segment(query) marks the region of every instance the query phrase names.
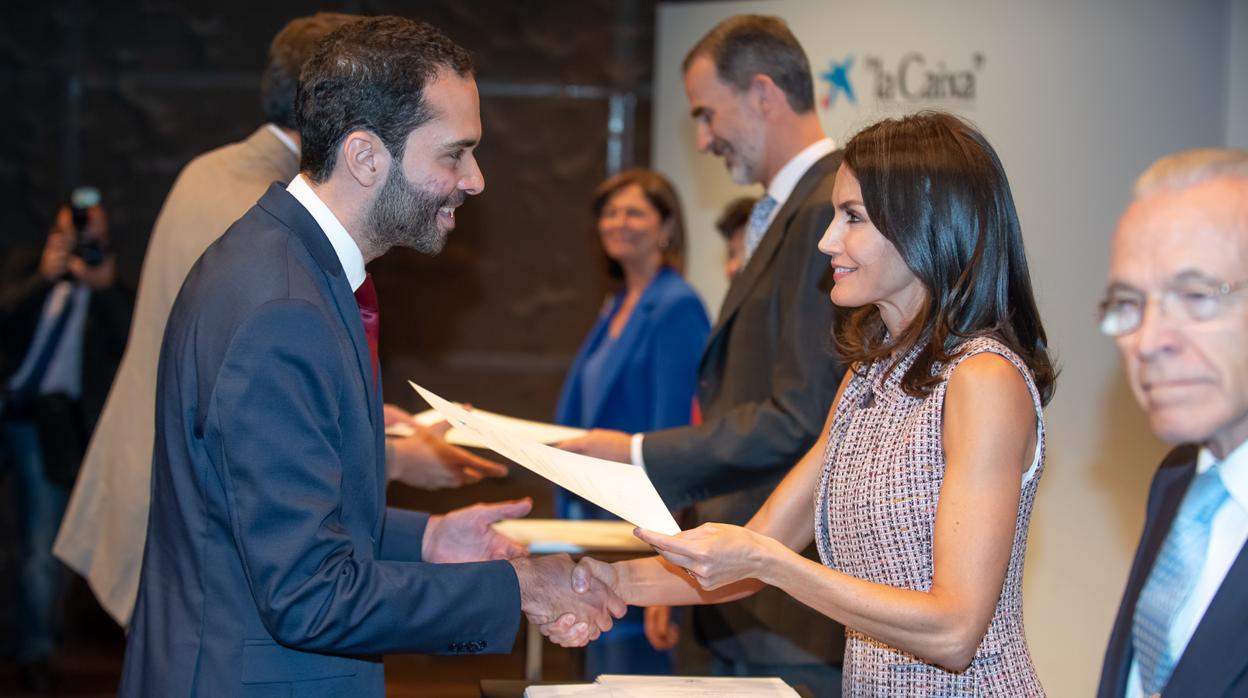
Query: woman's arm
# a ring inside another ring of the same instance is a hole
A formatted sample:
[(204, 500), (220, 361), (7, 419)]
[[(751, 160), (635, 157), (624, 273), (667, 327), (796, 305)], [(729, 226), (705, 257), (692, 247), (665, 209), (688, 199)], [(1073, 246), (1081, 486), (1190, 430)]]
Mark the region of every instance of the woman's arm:
[[(1009, 361), (993, 353), (968, 358), (954, 371), (946, 393), (943, 434), (946, 469), (935, 520), (933, 581), (929, 592), (912, 591), (860, 580), (806, 559), (759, 531), (774, 531), (779, 537), (791, 532), (773, 525), (774, 513), (753, 530), (713, 523), (673, 537), (643, 531), (642, 538), (655, 545), (675, 569), (689, 568), (717, 602), (721, 593), (735, 598), (744, 578), (775, 585), (817, 611), (886, 643), (956, 671), (968, 666), (991, 620), (1004, 581), (1013, 540), (1022, 476), (1037, 445), (1035, 408), (1022, 377)], [(781, 487), (767, 503), (771, 505), (782, 497), (801, 500), (809, 518), (809, 488), (803, 493)], [(653, 570), (629, 570), (628, 583), (636, 577), (643, 593), (654, 587)]]
[[(691, 573), (656, 556), (615, 563), (611, 565), (587, 558), (582, 559), (582, 574), (591, 573), (612, 588), (629, 604), (638, 606), (708, 604), (735, 600), (752, 594), (762, 588), (762, 584), (751, 579), (710, 590), (700, 587)], [(813, 539), (814, 534), (811, 498), (820, 474), (829, 433), (836, 406), (852, 375), (847, 372), (840, 385), (819, 437), (814, 444), (781, 482), (746, 526), (749, 530), (758, 532), (760, 540), (799, 550), (805, 549)], [(707, 527), (703, 526), (680, 535), (691, 535)], [(653, 533), (642, 531), (638, 534), (645, 539)]]

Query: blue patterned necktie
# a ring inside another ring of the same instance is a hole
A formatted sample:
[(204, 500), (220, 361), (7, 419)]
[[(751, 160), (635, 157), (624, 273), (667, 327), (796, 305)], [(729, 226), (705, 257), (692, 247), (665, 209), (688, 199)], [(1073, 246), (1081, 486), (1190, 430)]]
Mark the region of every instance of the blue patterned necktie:
[(761, 241), (768, 227), (770, 217), (777, 204), (776, 199), (766, 194), (756, 201), (753, 207), (747, 223), (744, 244), (744, 257), (742, 265), (748, 262)]
[(1141, 681), (1146, 694), (1157, 694), (1164, 688), (1179, 658), (1170, 652), (1169, 634), (1176, 617), (1187, 601), (1203, 567), (1207, 554), (1213, 518), (1229, 494), (1215, 464), (1195, 478), (1188, 489), (1138, 600), (1134, 615), (1133, 639)]

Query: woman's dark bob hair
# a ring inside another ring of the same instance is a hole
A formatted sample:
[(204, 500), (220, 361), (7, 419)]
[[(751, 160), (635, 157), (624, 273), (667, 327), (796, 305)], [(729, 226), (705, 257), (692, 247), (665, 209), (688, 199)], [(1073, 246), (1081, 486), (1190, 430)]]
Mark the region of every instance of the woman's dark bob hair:
[(979, 131), (960, 118), (941, 112), (924, 112), (909, 116), (881, 121), (856, 134), (845, 146), (843, 165), (859, 182), (866, 211), (873, 224), (894, 247), (928, 293), (925, 304), (911, 324), (896, 337), (888, 337), (875, 305), (839, 311), (836, 342), (844, 360), (859, 367), (892, 356), (894, 369), (911, 346), (924, 345), (901, 385), (912, 396), (927, 395), (940, 379), (936, 366), (955, 358), (958, 345), (969, 337), (992, 336), (1006, 344), (1028, 364), (1045, 405), (1053, 395), (1056, 371), (1047, 349), (1047, 340), (1033, 294), (1020, 227), (1008, 181), (998, 156)]

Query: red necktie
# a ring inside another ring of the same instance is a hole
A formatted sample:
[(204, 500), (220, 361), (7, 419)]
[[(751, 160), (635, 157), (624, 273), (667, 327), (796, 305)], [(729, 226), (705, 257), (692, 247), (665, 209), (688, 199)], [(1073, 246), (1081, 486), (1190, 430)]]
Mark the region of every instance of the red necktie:
[(359, 309), (369, 348), (370, 357), (373, 370), (373, 380), (375, 386), (377, 378), (379, 359), (379, 313), (378, 298), (371, 274), (366, 274), (365, 280), (354, 293)]

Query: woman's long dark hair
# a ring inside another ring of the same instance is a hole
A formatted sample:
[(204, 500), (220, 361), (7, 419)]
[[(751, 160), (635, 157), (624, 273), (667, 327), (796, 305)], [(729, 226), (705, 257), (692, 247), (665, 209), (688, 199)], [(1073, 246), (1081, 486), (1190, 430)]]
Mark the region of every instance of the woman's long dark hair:
[(870, 305), (839, 312), (836, 341), (844, 361), (861, 366), (893, 355), (893, 370), (910, 347), (925, 344), (901, 382), (908, 394), (926, 396), (940, 381), (933, 368), (956, 357), (957, 347), (966, 338), (992, 335), (1018, 354), (1031, 370), (1043, 404), (1052, 398), (1056, 374), (1032, 289), (1019, 222), (1007, 177), (995, 151), (975, 128), (952, 114), (924, 112), (910, 116), (878, 122), (856, 135), (846, 144), (843, 163), (859, 181), (868, 216), (927, 290), (927, 300), (914, 321), (899, 336), (887, 337), (877, 307)]

